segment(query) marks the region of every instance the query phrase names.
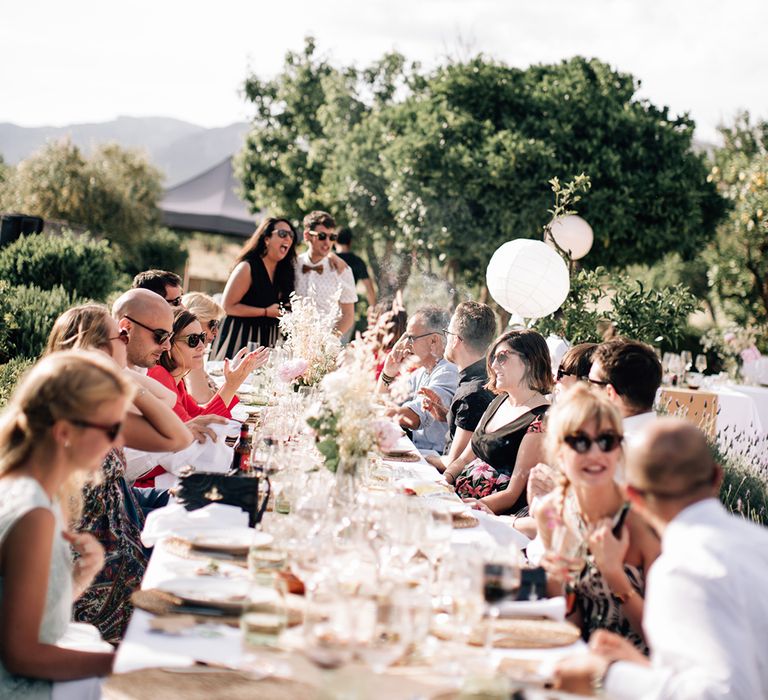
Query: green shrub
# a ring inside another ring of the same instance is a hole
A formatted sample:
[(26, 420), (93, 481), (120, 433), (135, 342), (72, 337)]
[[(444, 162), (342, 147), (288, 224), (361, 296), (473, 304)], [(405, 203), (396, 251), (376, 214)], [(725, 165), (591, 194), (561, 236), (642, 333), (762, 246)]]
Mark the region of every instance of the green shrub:
[(4, 319), (5, 347), (4, 354), (0, 355), (0, 363), (4, 363), (16, 357), (37, 358), (43, 350), (53, 324), (57, 317), (67, 309), (85, 301), (68, 292), (64, 287), (60, 286), (48, 290), (33, 286), (12, 286), (0, 280), (0, 317)]
[(34, 364), (34, 360), (23, 358), (16, 358), (5, 364), (0, 365), (0, 410), (6, 405), (16, 385), (24, 372)]
[(121, 257), (121, 269), (132, 277), (139, 272), (149, 269), (160, 269), (183, 273), (188, 255), (186, 246), (182, 238), (174, 232), (166, 228), (154, 229), (146, 235)]
[(50, 235), (41, 234), (22, 237), (0, 251), (0, 277), (13, 285), (34, 285), (43, 289), (51, 289), (61, 284), (79, 296), (102, 300), (110, 293), (115, 282), (116, 272), (111, 249), (106, 241), (95, 241), (85, 236), (78, 236), (66, 230), (60, 235)]

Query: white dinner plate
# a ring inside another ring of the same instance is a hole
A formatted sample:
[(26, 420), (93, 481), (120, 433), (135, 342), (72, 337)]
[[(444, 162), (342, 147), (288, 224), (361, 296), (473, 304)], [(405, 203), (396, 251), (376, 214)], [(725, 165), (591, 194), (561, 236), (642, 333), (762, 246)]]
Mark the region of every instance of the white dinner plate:
[(219, 551), (231, 554), (246, 554), (251, 546), (262, 547), (268, 545), (273, 541), (273, 536), (267, 533), (259, 532), (249, 528), (232, 528), (228, 529), (219, 529), (207, 531), (192, 538), (191, 542), (192, 548), (214, 551)]
[(241, 611), (246, 602), (249, 601), (250, 583), (249, 579), (236, 579), (213, 577), (197, 577), (173, 579), (162, 582), (157, 587), (161, 590), (176, 596), (186, 603), (196, 605), (206, 606), (234, 612)]

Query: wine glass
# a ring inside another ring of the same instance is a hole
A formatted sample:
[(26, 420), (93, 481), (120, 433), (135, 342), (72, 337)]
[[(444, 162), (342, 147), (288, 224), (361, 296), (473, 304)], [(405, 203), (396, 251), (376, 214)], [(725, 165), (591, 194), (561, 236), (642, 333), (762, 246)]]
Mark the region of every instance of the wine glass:
[(378, 674), (383, 673), (386, 668), (403, 656), (406, 650), (408, 635), (408, 620), (407, 609), (403, 604), (405, 598), (403, 594), (395, 590), (389, 593), (366, 599), (356, 598), (355, 603), (356, 629), (356, 656)]
[(431, 574), (435, 578), (440, 559), (448, 553), (453, 532), (453, 518), (449, 511), (442, 504), (432, 503), (424, 511), (424, 536), (421, 543), (420, 548), (430, 562)]
[(707, 368), (707, 360), (706, 355), (702, 354), (697, 354), (695, 360), (695, 366), (698, 372), (703, 374)]
[(692, 353), (689, 351), (685, 350), (680, 353), (681, 358), (683, 365), (686, 372), (690, 371), (693, 365), (693, 360)]
[(354, 626), (357, 609), (352, 606), (349, 600), (332, 590), (314, 591), (307, 591), (303, 631), (305, 653), (315, 663), (322, 668), (327, 669), (337, 668), (351, 661), (355, 652)]

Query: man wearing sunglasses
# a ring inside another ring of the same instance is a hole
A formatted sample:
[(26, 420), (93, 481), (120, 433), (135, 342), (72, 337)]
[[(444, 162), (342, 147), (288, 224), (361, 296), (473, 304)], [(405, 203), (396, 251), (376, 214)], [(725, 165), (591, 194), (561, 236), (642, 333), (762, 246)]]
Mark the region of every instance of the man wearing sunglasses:
[(357, 300), (354, 277), (350, 268), (345, 264), (343, 269), (337, 272), (332, 265), (329, 256), (332, 251), (333, 244), (337, 239), (335, 219), (327, 212), (313, 211), (305, 216), (303, 223), (304, 239), (308, 246), (308, 250), (297, 257), (295, 285), (296, 294), (305, 297), (312, 297), (321, 311), (326, 312), (335, 304), (340, 308), (336, 329), (342, 336), (354, 326), (354, 305)]
[(174, 273), (162, 270), (152, 269), (137, 274), (134, 278), (131, 288), (138, 289), (147, 289), (157, 294), (166, 300), (167, 303), (174, 308), (179, 308), (182, 304), (182, 281), (180, 277)]
[(623, 418), (624, 437), (628, 444), (632, 443), (636, 435), (645, 425), (657, 419), (657, 415), (653, 409), (656, 393), (661, 383), (662, 375), (661, 364), (653, 349), (644, 343), (621, 339), (615, 339), (599, 345), (593, 355), (588, 380), (592, 385), (602, 388), (612, 402), (616, 404)]
[[(173, 325), (173, 307), (158, 294), (142, 288), (128, 290), (113, 303), (112, 313), (121, 332), (126, 331), (128, 336), (126, 347), (129, 369), (144, 374), (157, 364), (163, 351), (170, 351), (171, 345), (170, 341)], [(186, 423), (197, 442), (203, 442), (209, 438), (216, 440), (216, 433), (208, 426), (212, 423), (222, 423), (227, 421), (219, 416), (207, 415), (197, 417)], [(158, 382), (158, 396), (167, 391)], [(171, 408), (175, 403), (177, 398), (173, 394), (169, 399)]]
[(768, 530), (740, 516), (729, 514), (718, 499), (723, 472), (714, 460), (703, 433), (691, 424), (677, 418), (661, 418), (641, 430), (627, 455), (625, 491), (632, 507), (661, 538), (661, 554), (650, 569), (646, 587), (643, 626), (651, 653), (649, 661), (622, 638), (600, 629), (589, 641), (593, 652), (559, 662), (554, 674), (562, 689), (581, 692), (602, 688), (608, 698), (670, 700), (749, 700), (768, 697), (768, 665), (764, 661), (768, 642)]

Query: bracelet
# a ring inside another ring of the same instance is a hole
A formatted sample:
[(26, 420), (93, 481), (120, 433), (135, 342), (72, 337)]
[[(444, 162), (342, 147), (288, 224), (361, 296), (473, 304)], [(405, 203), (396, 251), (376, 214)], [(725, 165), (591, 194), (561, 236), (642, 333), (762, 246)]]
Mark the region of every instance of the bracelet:
[(605, 691), (605, 685), (608, 673), (616, 660), (611, 660), (608, 664), (603, 674), (595, 676), (591, 679), (591, 688), (595, 696), (600, 697), (605, 697), (604, 693)]
[(385, 373), (384, 374), (383, 370), (380, 376), (382, 380), (383, 383), (387, 386), (388, 386), (394, 381), (395, 377), (390, 376)]

